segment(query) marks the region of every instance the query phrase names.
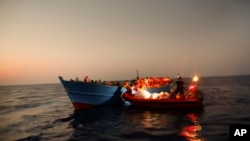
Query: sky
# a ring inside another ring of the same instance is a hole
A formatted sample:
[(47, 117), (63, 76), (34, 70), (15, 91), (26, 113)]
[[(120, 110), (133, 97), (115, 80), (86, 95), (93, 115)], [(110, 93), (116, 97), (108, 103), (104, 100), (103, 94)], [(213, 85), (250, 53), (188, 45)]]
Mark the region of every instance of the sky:
[(59, 83), (58, 76), (62, 76), (66, 79), (79, 77), (82, 80), (87, 74), (90, 79), (113, 80), (125, 80), (135, 78), (137, 68), (141, 77), (152, 76), (165, 76), (174, 77), (178, 72), (184, 77), (190, 77), (196, 74), (202, 77), (207, 76), (241, 75), (250, 74), (250, 2), (246, 0), (170, 0), (0, 0), (0, 85), (30, 84), (51, 83)]

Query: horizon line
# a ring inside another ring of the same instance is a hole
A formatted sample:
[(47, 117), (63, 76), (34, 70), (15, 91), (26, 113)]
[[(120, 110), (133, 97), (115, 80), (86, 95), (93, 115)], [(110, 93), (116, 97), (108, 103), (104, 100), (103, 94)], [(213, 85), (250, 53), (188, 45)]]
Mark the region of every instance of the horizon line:
[[(11, 86), (20, 86), (35, 85), (44, 85), (57, 84), (61, 84), (59, 80), (58, 82), (51, 82), (37, 83), (31, 83), (17, 84), (6, 84), (0, 85), (0, 87)], [(209, 76), (200, 76), (200, 78), (207, 78), (222, 77), (233, 77), (246, 76), (250, 76), (250, 74), (236, 74), (234, 75), (221, 75), (215, 76), (217, 75)], [(109, 80), (112, 81), (126, 81), (124, 80)], [(185, 78), (192, 78), (190, 77), (182, 77)]]

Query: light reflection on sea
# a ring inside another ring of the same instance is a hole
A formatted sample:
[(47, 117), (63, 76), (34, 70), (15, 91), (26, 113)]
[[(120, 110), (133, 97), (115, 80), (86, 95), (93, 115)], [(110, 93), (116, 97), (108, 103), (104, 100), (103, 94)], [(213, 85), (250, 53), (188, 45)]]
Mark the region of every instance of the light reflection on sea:
[(219, 141), (228, 140), (229, 124), (235, 123), (244, 124), (250, 124), (250, 109), (248, 108), (250, 104), (250, 76), (236, 76), (234, 77), (221, 77), (201, 78), (199, 87), (204, 94), (203, 108), (187, 110), (179, 109), (152, 109), (140, 108), (127, 105), (120, 107), (99, 107), (77, 112), (74, 111), (70, 101), (65, 92), (61, 84), (32, 85), (20, 86), (0, 86), (0, 140), (66, 140), (70, 141), (77, 140), (87, 140), (91, 141), (98, 140), (132, 140), (137, 141), (148, 140), (153, 141), (164, 140), (193, 141), (208, 140)]

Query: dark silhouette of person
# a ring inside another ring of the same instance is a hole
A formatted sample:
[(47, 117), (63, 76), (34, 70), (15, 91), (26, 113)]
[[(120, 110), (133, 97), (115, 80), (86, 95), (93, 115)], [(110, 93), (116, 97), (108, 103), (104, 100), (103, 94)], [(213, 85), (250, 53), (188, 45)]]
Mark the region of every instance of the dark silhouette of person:
[(175, 89), (174, 94), (176, 94), (181, 93), (179, 94), (184, 95), (184, 82), (181, 76), (180, 77), (178, 74), (177, 79), (175, 83), (176, 83), (176, 91)]

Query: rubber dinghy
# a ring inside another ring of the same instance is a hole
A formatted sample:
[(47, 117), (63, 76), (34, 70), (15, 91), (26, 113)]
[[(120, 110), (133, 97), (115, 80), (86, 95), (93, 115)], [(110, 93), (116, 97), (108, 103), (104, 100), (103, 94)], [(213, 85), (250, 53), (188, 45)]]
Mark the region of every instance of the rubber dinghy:
[(126, 101), (130, 102), (131, 104), (135, 106), (148, 107), (158, 107), (156, 108), (165, 107), (198, 107), (202, 106), (203, 96), (202, 92), (198, 90), (198, 86), (197, 84), (198, 78), (199, 77), (195, 76), (190, 84), (188, 88), (184, 93), (184, 95), (177, 94), (173, 93), (173, 90), (165, 91), (153, 91), (152, 88), (147, 88), (143, 87), (138, 89), (139, 88), (134, 89), (134, 86), (130, 87), (126, 87), (127, 91), (126, 92), (122, 94), (122, 98)]

